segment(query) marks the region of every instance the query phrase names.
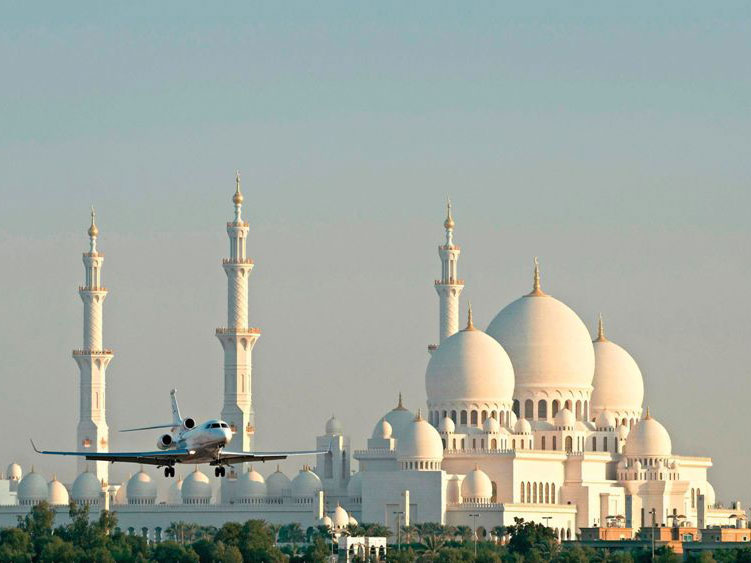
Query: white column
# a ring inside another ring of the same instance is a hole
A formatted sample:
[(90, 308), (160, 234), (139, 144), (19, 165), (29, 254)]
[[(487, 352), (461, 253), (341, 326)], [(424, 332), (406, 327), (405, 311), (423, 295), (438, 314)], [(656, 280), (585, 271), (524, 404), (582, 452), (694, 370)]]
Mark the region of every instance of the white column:
[(464, 286), (464, 281), (458, 278), (458, 260), (461, 250), (459, 246), (454, 244), (453, 239), (454, 222), (451, 212), (451, 203), (448, 202), (447, 217), (444, 223), (446, 234), (446, 243), (438, 248), (439, 256), (441, 260), (441, 279), (435, 280), (435, 288), (439, 296), (439, 337), (441, 342), (459, 330), (459, 299)]

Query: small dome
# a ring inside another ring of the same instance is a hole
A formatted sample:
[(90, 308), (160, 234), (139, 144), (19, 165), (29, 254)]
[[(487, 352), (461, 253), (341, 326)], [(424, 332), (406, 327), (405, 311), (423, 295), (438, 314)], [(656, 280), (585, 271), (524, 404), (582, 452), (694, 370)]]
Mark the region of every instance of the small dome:
[(464, 479), (461, 486), (461, 493), (464, 500), (471, 502), (489, 502), (493, 495), (491, 481), (487, 474), (475, 466), (475, 469), (468, 474)]
[(349, 523), (349, 516), (346, 510), (337, 504), (337, 506), (334, 511), (332, 520), (334, 529), (340, 530), (346, 528)]
[(183, 480), (180, 476), (178, 479), (173, 480), (168, 490), (168, 495), (167, 504), (173, 505), (182, 504), (182, 491)]
[(184, 480), (181, 489), (181, 495), (184, 504), (209, 504), (211, 499), (212, 493), (211, 485), (207, 476), (196, 467), (194, 471), (187, 476)]
[(148, 474), (141, 470), (130, 478), (127, 484), (126, 493), (128, 504), (153, 504), (157, 496), (157, 487)]
[(616, 418), (614, 414), (608, 410), (602, 410), (597, 416), (595, 421), (595, 425), (598, 430), (611, 430), (616, 428), (617, 424)]
[(619, 439), (624, 440), (628, 437), (630, 429), (627, 425), (619, 425), (616, 430), (616, 434)]
[(48, 485), (48, 501), (50, 505), (58, 505), (67, 506), (70, 502), (69, 494), (65, 486), (55, 477)]
[(351, 476), (347, 488), (347, 492), (350, 499), (362, 497), (362, 473), (358, 472)]
[(554, 418), (554, 425), (558, 428), (563, 428), (572, 429), (576, 424), (576, 418), (572, 411), (567, 408), (562, 408), (564, 409), (560, 409)]
[(130, 478), (130, 475), (127, 480), (119, 486), (115, 494), (114, 500), (114, 504), (118, 504), (120, 505), (127, 504), (127, 498), (126, 494), (127, 486), (127, 482)]
[(295, 497), (310, 497), (322, 490), (322, 485), (319, 477), (307, 466), (300, 470), (300, 471), (291, 482), (292, 494)]
[(492, 417), (488, 417), (483, 424), (483, 428), (484, 432), (489, 433), (498, 433), (502, 430), (500, 424), (496, 418)]
[(23, 474), (22, 469), (20, 465), (16, 463), (11, 463), (7, 468), (6, 473), (7, 479), (10, 480), (21, 481)]
[(21, 505), (31, 505), (47, 500), (49, 492), (47, 482), (41, 474), (36, 473), (33, 466), (31, 472), (20, 481), (17, 492), (17, 497)]
[[(414, 420), (415, 414), (403, 406), (402, 397), (400, 393), (397, 406), (386, 414), (383, 418), (392, 426), (392, 438), (399, 439), (402, 430)], [(382, 419), (379, 420), (373, 433), (375, 435), (380, 429)]]
[(343, 434), (343, 427), (340, 421), (333, 415), (326, 423), (325, 427), (325, 431), (327, 435), (339, 435)]
[(517, 421), (514, 427), (514, 434), (531, 434), (532, 430), (530, 422), (523, 418)]
[(455, 424), (453, 420), (449, 417), (444, 417), (439, 424), (439, 431), (443, 433), (455, 433)]
[(319, 526), (323, 526), (329, 528), (333, 528), (333, 524), (332, 520), (328, 515), (324, 515), (321, 519), (318, 520), (318, 524)]
[(359, 525), (358, 524), (358, 521), (351, 515), (349, 517), (349, 524), (355, 526)]
[(418, 413), (418, 415), (409, 426), (407, 426), (397, 444), (397, 459), (400, 461), (412, 460), (423, 461), (441, 461), (443, 458), (443, 445), (440, 435), (436, 429), (431, 425)]
[(426, 373), (426, 386), (428, 401), (434, 404), (461, 401), (479, 401), (504, 404), (511, 402), (514, 389), (514, 369), (507, 353), (497, 341), (480, 330), (475, 329), (470, 325), (467, 329), (457, 332), (444, 340), (431, 356)]
[(95, 474), (87, 470), (76, 477), (71, 489), (71, 496), (74, 501), (79, 504), (91, 504), (99, 502), (99, 498), (102, 491), (102, 486)]
[(235, 489), (235, 499), (240, 501), (253, 499), (262, 498), (267, 496), (267, 486), (261, 474), (254, 470), (252, 470), (243, 474), (237, 482)]
[(385, 417), (381, 419), (380, 424), (377, 424), (373, 431), (372, 438), (375, 439), (390, 439), (392, 436), (392, 427)]
[(624, 452), (630, 457), (659, 457), (670, 456), (672, 451), (672, 444), (669, 434), (663, 425), (649, 415), (648, 410), (645, 418), (638, 422), (631, 430), (626, 441)]
[(280, 497), (289, 495), (291, 490), (291, 481), (280, 469), (278, 465), (276, 471), (269, 476), (266, 481), (267, 491), (267, 495), (274, 497)]
[(537, 390), (541, 388), (554, 389), (558, 388), (590, 390), (594, 373), (594, 353), (589, 331), (575, 312), (562, 302), (542, 292), (536, 282), (535, 291), (516, 300), (501, 310), (487, 328), (487, 333), (498, 341), (509, 355), (514, 368), (516, 391), (523, 389)]
[(615, 411), (641, 411), (644, 394), (644, 387), (642, 374), (637, 364), (633, 358), (625, 349), (604, 337), (604, 333), (600, 329), (600, 336), (593, 343), (595, 358), (595, 366), (593, 382), (593, 390), (590, 404), (593, 412), (606, 408)]

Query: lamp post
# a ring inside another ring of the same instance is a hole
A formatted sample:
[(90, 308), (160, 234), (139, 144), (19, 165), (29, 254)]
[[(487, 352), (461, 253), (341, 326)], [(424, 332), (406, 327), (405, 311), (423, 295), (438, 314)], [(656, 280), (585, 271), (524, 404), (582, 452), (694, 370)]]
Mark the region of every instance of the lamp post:
[(400, 551), (400, 542), (401, 522), (401, 517), (403, 516), (404, 512), (396, 512), (394, 513), (397, 517), (397, 550)]
[(649, 511), (652, 515), (652, 547), (651, 545), (652, 553), (652, 563), (655, 559), (655, 536), (656, 514), (656, 510), (657, 509), (653, 508)]
[(549, 527), (549, 521), (553, 518), (550, 516), (544, 516), (540, 518), (546, 521), (546, 527), (550, 528)]
[(481, 515), (478, 513), (469, 514), (469, 516), (473, 518), (473, 526), (474, 548), (474, 555), (476, 559), (477, 553), (477, 525), (476, 527), (477, 518)]

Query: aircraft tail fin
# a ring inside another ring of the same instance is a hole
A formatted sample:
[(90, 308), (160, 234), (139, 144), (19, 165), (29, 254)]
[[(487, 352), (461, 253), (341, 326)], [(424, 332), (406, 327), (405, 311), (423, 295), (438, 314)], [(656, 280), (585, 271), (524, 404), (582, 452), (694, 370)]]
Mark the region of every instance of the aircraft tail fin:
[(180, 414), (178, 402), (176, 396), (176, 389), (172, 389), (170, 392), (171, 405), (172, 411), (173, 422), (172, 426), (180, 426), (182, 423), (182, 418)]

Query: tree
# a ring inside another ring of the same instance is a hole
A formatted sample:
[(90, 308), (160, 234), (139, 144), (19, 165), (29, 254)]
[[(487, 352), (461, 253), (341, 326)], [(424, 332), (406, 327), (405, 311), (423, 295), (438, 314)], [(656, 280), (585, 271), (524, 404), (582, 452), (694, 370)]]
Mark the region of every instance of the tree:
[(471, 527), (462, 525), (456, 527), (456, 534), (460, 537), (461, 541), (466, 542), (473, 540), (474, 533)]
[(5, 562), (16, 562), (20, 563), (31, 562), (34, 553), (30, 536), (27, 532), (20, 528), (9, 528), (0, 530), (0, 561)]
[(54, 520), (55, 513), (50, 507), (48, 503), (43, 501), (32, 507), (25, 517), (19, 516), (19, 527), (29, 534), (35, 555), (38, 559), (47, 542), (50, 541), (52, 534), (52, 527)]
[(507, 530), (505, 526), (496, 526), (491, 529), (491, 534), (495, 539), (496, 542), (501, 542), (504, 537), (507, 533)]
[(558, 547), (554, 533), (552, 529), (543, 525), (532, 522), (526, 522), (521, 518), (515, 517), (513, 525), (507, 527), (507, 531), (511, 537), (508, 544), (509, 551), (512, 553), (518, 553), (526, 556), (533, 548), (537, 550), (542, 554), (549, 556), (557, 551)]
[[(299, 523), (289, 523), (291, 524), (284, 525), (280, 527), (278, 535), (279, 542), (284, 543), (303, 543), (305, 540), (305, 535)], [(268, 526), (269, 533), (273, 534), (273, 529)]]
[(428, 535), (421, 541), (424, 548), (420, 559), (426, 561), (435, 561), (445, 544), (444, 539), (438, 535)]
[(172, 563), (199, 563), (199, 557), (190, 547), (186, 547), (174, 541), (167, 541), (157, 544), (152, 551), (152, 560), (157, 562)]
[(410, 544), (417, 535), (417, 528), (412, 525), (408, 526), (403, 526), (401, 531), (404, 538), (404, 542)]

